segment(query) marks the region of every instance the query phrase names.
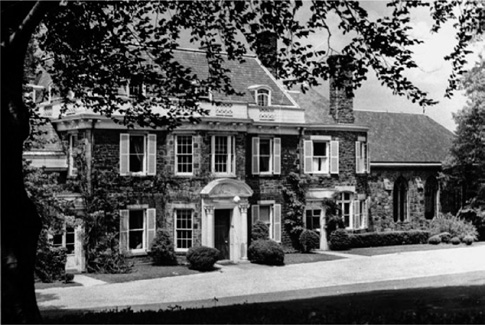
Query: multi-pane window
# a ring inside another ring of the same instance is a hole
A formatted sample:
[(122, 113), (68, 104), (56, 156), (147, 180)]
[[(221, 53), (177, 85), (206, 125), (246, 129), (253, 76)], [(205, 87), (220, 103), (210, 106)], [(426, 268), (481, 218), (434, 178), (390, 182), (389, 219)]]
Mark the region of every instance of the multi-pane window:
[(146, 135), (142, 134), (120, 134), (120, 175), (155, 175), (156, 171), (156, 134), (150, 134)]
[(357, 140), (355, 144), (356, 162), (356, 173), (365, 173), (370, 171), (370, 163), (368, 145), (366, 142), (358, 141)]
[(258, 89), (256, 92), (256, 101), (257, 105), (262, 106), (269, 106), (270, 96), (270, 91), (266, 89)]
[(52, 241), (53, 246), (61, 247), (65, 247), (67, 251), (67, 254), (72, 254), (74, 253), (75, 245), (75, 231), (74, 227), (66, 226), (64, 232), (59, 234), (55, 234), (53, 237), (53, 243)]
[(339, 170), (339, 141), (330, 141), (330, 137), (326, 136), (311, 136), (312, 140), (304, 140), (304, 172), (307, 173), (330, 174), (338, 174)]
[(272, 168), (271, 169), (272, 163), (272, 142), (270, 139), (266, 139), (262, 138), (259, 143), (259, 163), (260, 173), (270, 173)]
[(321, 209), (309, 209), (311, 210), (306, 210), (305, 224), (307, 229), (313, 230), (319, 232), (320, 232), (320, 227)]
[(192, 210), (188, 209), (175, 209), (175, 244), (177, 249), (188, 249), (192, 247), (193, 241), (193, 223)]
[(353, 194), (349, 192), (342, 192), (344, 193), (340, 193), (337, 202), (340, 208), (340, 214), (346, 228), (351, 228), (351, 216), (352, 202)]
[(144, 206), (135, 206), (125, 210), (120, 210), (120, 242), (119, 247), (122, 252), (139, 253), (146, 253), (150, 248), (151, 243), (155, 237), (156, 225), (156, 210), (143, 207)]
[(329, 164), (328, 149), (329, 145), (328, 142), (313, 141), (313, 171), (316, 172), (324, 173), (328, 173), (329, 169)]
[(193, 174), (193, 140), (192, 136), (188, 135), (182, 136), (176, 136), (176, 174)]
[(145, 169), (145, 136), (141, 135), (131, 135), (129, 141), (129, 157), (130, 165), (129, 171), (133, 173), (143, 173)]
[(252, 140), (252, 174), (273, 174), (277, 175), (281, 173), (281, 139), (276, 137), (275, 138), (253, 137)]
[(217, 174), (234, 174), (235, 170), (235, 138), (232, 136), (212, 136), (212, 171)]
[(402, 222), (407, 221), (408, 217), (408, 191), (407, 180), (401, 176), (396, 181), (394, 185), (393, 192), (394, 222)]
[(128, 245), (129, 250), (144, 249), (145, 247), (144, 243), (145, 229), (145, 215), (144, 210), (130, 210), (129, 217)]

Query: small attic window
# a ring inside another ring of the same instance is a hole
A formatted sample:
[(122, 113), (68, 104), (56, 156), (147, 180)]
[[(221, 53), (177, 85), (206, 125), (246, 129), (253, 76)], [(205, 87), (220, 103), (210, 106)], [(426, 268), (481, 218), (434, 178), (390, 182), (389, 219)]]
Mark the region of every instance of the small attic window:
[(254, 94), (255, 102), (258, 106), (270, 106), (271, 104), (271, 91), (268, 86), (258, 85), (254, 85), (256, 86), (251, 86), (247, 88)]

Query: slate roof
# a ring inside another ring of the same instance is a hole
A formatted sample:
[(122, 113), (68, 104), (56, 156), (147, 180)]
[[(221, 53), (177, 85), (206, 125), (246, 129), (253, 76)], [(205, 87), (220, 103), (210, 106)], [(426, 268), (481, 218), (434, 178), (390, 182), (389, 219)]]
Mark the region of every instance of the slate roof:
[[(426, 115), (419, 114), (394, 113), (371, 111), (354, 111), (355, 120), (353, 125), (369, 127), (369, 140), (372, 162), (393, 163), (438, 163), (444, 161), (452, 144), (454, 134), (450, 131)], [(307, 125), (337, 125), (336, 121), (329, 115), (329, 100), (313, 88), (304, 93), (291, 93), (292, 96), (305, 111), (305, 120)]]
[[(255, 100), (248, 89), (249, 86), (260, 85), (265, 85), (271, 88), (272, 92), (272, 105), (294, 106), (286, 93), (279, 87), (275, 81), (254, 56), (246, 56), (244, 64), (237, 61), (224, 60), (223, 68), (230, 69), (231, 82), (235, 90), (239, 92), (244, 92), (244, 96), (234, 96), (218, 95), (213, 95), (218, 99), (251, 102), (252, 104)], [(200, 79), (208, 77), (208, 66), (205, 52), (197, 50), (179, 49), (174, 51), (174, 59), (183, 66), (191, 69)]]
[(444, 161), (452, 145), (454, 134), (443, 126), (424, 114), (417, 114), (395, 113), (367, 111), (354, 111), (356, 124), (369, 126), (369, 141), (371, 148), (371, 158), (372, 162), (396, 162), (419, 163), (442, 162)]

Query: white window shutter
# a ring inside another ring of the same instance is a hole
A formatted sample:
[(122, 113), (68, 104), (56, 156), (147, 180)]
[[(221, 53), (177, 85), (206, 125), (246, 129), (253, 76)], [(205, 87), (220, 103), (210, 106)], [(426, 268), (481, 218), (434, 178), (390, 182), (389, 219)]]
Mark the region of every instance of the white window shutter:
[(259, 205), (252, 205), (251, 207), (252, 225), (254, 225), (259, 219)]
[(259, 159), (260, 140), (259, 137), (253, 137), (252, 140), (252, 174), (255, 175), (256, 175), (260, 173)]
[(365, 147), (366, 149), (366, 172), (369, 173), (370, 173), (370, 146), (368, 142)]
[(156, 134), (150, 134), (148, 135), (147, 154), (147, 175), (155, 175), (156, 173), (156, 146), (157, 138)]
[(129, 210), (120, 210), (120, 229), (119, 248), (121, 253), (127, 252), (128, 248), (128, 240), (129, 220)]
[(151, 249), (151, 244), (154, 238), (155, 238), (156, 230), (156, 209), (151, 208), (146, 210), (147, 214), (147, 244), (146, 246), (148, 251), (152, 250)]
[(331, 141), (330, 144), (330, 173), (333, 174), (338, 174), (339, 172), (339, 142), (337, 141)]
[(274, 237), (273, 239), (278, 242), (281, 242), (281, 204), (274, 204)]
[(273, 164), (274, 162), (273, 172), (276, 176), (277, 175), (281, 174), (281, 139), (279, 138), (274, 138), (273, 149)]
[(363, 228), (368, 228), (368, 218), (369, 202), (370, 198), (367, 198), (364, 202), (364, 211), (362, 211), (363, 224)]
[(211, 139), (211, 170), (214, 174), (215, 172), (215, 136), (212, 136)]
[(120, 175), (124, 176), (129, 174), (129, 134), (122, 134), (124, 133), (120, 134)]
[(309, 140), (305, 140), (304, 143), (304, 154), (304, 160), (303, 158), (304, 166), (304, 173), (312, 173), (313, 169), (313, 141)]
[(355, 158), (356, 168), (356, 173), (362, 173), (362, 158), (361, 147), (361, 143), (360, 141), (356, 141), (355, 144), (355, 154), (356, 160)]
[(354, 200), (353, 203), (353, 208), (351, 222), (351, 228), (354, 229), (360, 228), (360, 225), (356, 222), (361, 219), (359, 217), (360, 213), (360, 209), (359, 200)]

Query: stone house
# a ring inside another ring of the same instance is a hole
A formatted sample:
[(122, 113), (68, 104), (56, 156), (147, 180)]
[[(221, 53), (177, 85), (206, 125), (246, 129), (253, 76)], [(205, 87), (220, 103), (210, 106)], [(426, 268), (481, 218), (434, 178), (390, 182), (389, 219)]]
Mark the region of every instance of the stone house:
[[(453, 134), (424, 115), (396, 114), (354, 111), (352, 100), (344, 90), (331, 83), (329, 100), (312, 90), (304, 94), (286, 89), (255, 56), (248, 56), (245, 63), (225, 62), (233, 77), (233, 87), (245, 95), (219, 97), (221, 105), (213, 105), (209, 99), (200, 103), (209, 113), (196, 124), (186, 123), (172, 131), (137, 127), (129, 129), (86, 109), (74, 108), (58, 119), (59, 104), (54, 101), (41, 104), (43, 115), (50, 117), (52, 126), (64, 149), (64, 160), (56, 161), (69, 181), (80, 174), (75, 159), (81, 159), (85, 181), (101, 187), (125, 204), (118, 210), (119, 222), (118, 237), (120, 250), (130, 256), (146, 256), (157, 228), (164, 228), (171, 234), (176, 251), (183, 254), (192, 246), (202, 245), (219, 248), (223, 258), (237, 262), (246, 259), (252, 223), (258, 220), (265, 222), (270, 230), (270, 238), (291, 247), (291, 237), (285, 221), (289, 206), (282, 193), (290, 174), (297, 174), (305, 184), (305, 204), (304, 227), (318, 231), (321, 235), (321, 249), (327, 249), (324, 197), (336, 200), (345, 226), (349, 231), (400, 229), (412, 221), (430, 218), (439, 211), (439, 171)], [(205, 53), (200, 50), (175, 50), (175, 59), (198, 74), (206, 74)], [(139, 186), (148, 180), (153, 183), (158, 179), (171, 184), (163, 192)], [(109, 184), (94, 184), (95, 173), (104, 173), (111, 176)], [(73, 254), (82, 258), (82, 245), (77, 242)], [(77, 258), (78, 270), (82, 271), (83, 263)], [(42, 156), (30, 153), (30, 158), (36, 159)]]

